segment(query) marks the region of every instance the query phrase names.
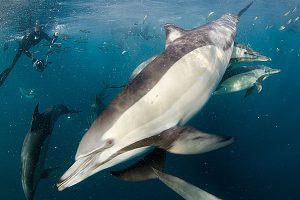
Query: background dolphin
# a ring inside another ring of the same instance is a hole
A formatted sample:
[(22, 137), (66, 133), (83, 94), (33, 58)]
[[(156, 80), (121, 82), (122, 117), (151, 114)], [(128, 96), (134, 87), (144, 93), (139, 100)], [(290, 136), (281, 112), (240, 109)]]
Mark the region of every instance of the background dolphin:
[(62, 190), (73, 185), (102, 170), (108, 168), (125, 161), (133, 157), (146, 152), (151, 147), (144, 147), (125, 152), (110, 160), (110, 157), (125, 147), (149, 137), (159, 134), (168, 129), (179, 125), (183, 125), (198, 111), (203, 107), (208, 100), (222, 78), (231, 58), (236, 32), (236, 27), (240, 16), (252, 5), (250, 4), (237, 15), (231, 14), (226, 14), (217, 20), (203, 26), (189, 30), (185, 30), (172, 24), (165, 24), (166, 36), (166, 49), (143, 69), (122, 91), (111, 103), (94, 122), (82, 139), (77, 150), (75, 158), (75, 162), (60, 179), (57, 185), (59, 190)]
[(251, 94), (251, 93), (255, 87), (259, 93), (262, 89), (262, 81), (266, 79), (269, 76), (273, 74), (279, 73), (281, 71), (278, 69), (273, 69), (269, 67), (261, 65), (257, 65), (259, 66), (245, 66), (234, 68), (230, 70), (226, 71), (222, 80), (215, 92), (212, 94), (217, 95), (218, 95), (241, 91), (242, 90), (247, 90), (245, 97), (246, 97)]
[(235, 47), (231, 56), (231, 63), (241, 62), (245, 62), (262, 61), (271, 61), (271, 58), (268, 57), (260, 54), (249, 47), (248, 47), (245, 45), (237, 43), (235, 43)]
[(44, 113), (39, 113), (39, 104), (37, 104), (35, 108), (31, 124), (31, 127), (24, 140), (22, 149), (21, 154), (21, 172), (22, 186), (27, 200), (32, 200), (37, 186), (40, 179), (47, 177), (47, 173), (48, 175), (52, 169), (44, 169), (44, 164), (48, 147), (50, 137), (55, 123), (60, 116), (69, 113), (78, 113), (79, 111), (69, 109), (64, 105), (59, 104), (47, 109)]

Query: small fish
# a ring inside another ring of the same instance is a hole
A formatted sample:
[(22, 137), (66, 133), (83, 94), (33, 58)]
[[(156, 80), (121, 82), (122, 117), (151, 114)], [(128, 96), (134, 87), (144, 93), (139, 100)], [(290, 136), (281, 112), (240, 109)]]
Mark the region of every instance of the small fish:
[(146, 14), (143, 19), (143, 24), (144, 24), (148, 16)]
[(299, 19), (299, 17), (296, 17), (294, 20), (294, 22), (297, 22)]
[(212, 11), (208, 14), (207, 18), (208, 18), (215, 13), (213, 12), (215, 11)]
[(297, 7), (295, 7), (292, 11), (293, 14), (297, 9)]
[(254, 20), (257, 20), (258, 18), (258, 16), (254, 17)]
[(289, 15), (291, 11), (290, 10), (285, 13), (284, 14), (283, 16), (285, 16)]
[(282, 26), (278, 29), (281, 31), (285, 29), (285, 26)]
[(292, 19), (289, 19), (287, 23), (288, 24), (290, 24), (292, 21)]
[(125, 51), (122, 51), (122, 55), (123, 55), (128, 51), (123, 50)]
[(276, 52), (279, 52), (281, 50), (278, 48), (276, 48)]

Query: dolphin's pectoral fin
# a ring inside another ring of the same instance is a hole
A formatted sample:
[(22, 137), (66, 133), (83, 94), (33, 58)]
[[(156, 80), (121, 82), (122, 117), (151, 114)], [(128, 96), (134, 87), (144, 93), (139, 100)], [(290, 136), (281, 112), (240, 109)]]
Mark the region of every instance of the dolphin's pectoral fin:
[(133, 165), (123, 170), (119, 171), (111, 171), (111, 175), (123, 180), (135, 182), (136, 181), (143, 181), (157, 178), (161, 181), (167, 186), (185, 199), (196, 200), (218, 200), (220, 199), (185, 181), (174, 176), (163, 173), (162, 170), (166, 157), (166, 151), (156, 148), (149, 154), (139, 161)]
[(262, 85), (261, 82), (256, 82), (255, 85), (258, 93), (260, 93), (262, 89)]
[(165, 151), (158, 148), (155, 148), (151, 153), (147, 155), (141, 160), (127, 168), (119, 171), (111, 171), (110, 174), (120, 179), (127, 181), (132, 181), (134, 182), (139, 181), (143, 181), (157, 178), (156, 174), (154, 173), (153, 168), (157, 169), (158, 170), (162, 170), (166, 157), (166, 153)]
[(259, 93), (262, 91), (262, 81), (266, 79), (268, 76), (266, 75), (262, 75), (264, 76), (259, 77), (255, 84), (258, 94)]
[(161, 133), (158, 138), (157, 143), (152, 145), (165, 150), (171, 153), (187, 155), (204, 153), (221, 148), (230, 144), (233, 142), (233, 138), (228, 136), (219, 136), (205, 133), (195, 129), (191, 127), (173, 127)]
[(244, 98), (248, 97), (249, 95), (253, 93), (254, 87), (253, 85), (251, 88), (247, 89), (246, 94), (245, 92)]
[(220, 200), (219, 198), (195, 186), (177, 177), (167, 174), (164, 173), (155, 169), (153, 169), (154, 173), (157, 175), (158, 179), (164, 183), (167, 186), (185, 199), (192, 200)]
[(45, 169), (42, 173), (41, 175), (41, 179), (45, 179), (51, 177), (52, 174), (60, 168), (60, 166), (56, 166), (58, 167), (49, 168)]
[(165, 47), (167, 48), (168, 47), (170, 43), (179, 38), (187, 32), (188, 31), (183, 29), (179, 27), (178, 27), (173, 24), (168, 23), (164, 25), (165, 30), (166, 34), (166, 43)]

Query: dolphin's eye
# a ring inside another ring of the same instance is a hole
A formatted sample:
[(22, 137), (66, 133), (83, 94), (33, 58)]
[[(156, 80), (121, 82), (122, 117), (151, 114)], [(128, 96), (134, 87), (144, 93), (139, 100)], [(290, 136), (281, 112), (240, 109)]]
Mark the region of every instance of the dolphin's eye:
[(113, 139), (109, 139), (105, 142), (109, 145), (113, 145), (114, 141)]

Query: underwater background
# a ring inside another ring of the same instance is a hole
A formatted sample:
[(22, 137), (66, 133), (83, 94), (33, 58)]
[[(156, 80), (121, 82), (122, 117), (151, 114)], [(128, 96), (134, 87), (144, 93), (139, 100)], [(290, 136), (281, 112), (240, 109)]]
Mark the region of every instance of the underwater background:
[[(56, 181), (73, 163), (76, 149), (88, 125), (91, 104), (95, 102), (95, 96), (107, 85), (121, 85), (127, 82), (134, 68), (145, 60), (163, 51), (165, 42), (164, 24), (168, 22), (187, 29), (196, 27), (218, 18), (227, 12), (236, 12), (250, 2), (237, 0), (179, 0), (163, 1), (153, 0), (75, 1), (17, 0), (8, 1), (0, 0), (0, 71), (10, 65), (18, 47), (17, 39), (21, 37), (32, 28), (35, 20), (39, 20), (50, 36), (57, 30), (61, 34), (57, 42), (63, 44), (48, 58), (52, 62), (42, 74), (34, 70), (30, 61), (24, 54), (0, 90), (0, 178), (0, 199), (20, 200), (25, 198), (22, 188), (20, 174), (20, 154), (24, 138), (29, 129), (35, 105), (39, 102), (41, 112), (54, 104), (65, 104), (72, 108), (82, 110), (81, 113), (61, 117), (57, 122), (52, 134), (46, 164), (52, 167), (60, 166), (54, 177), (40, 181), (34, 199), (48, 200), (115, 199), (145, 200), (156, 199), (182, 199), (178, 195), (157, 180), (134, 183), (119, 180), (111, 176), (107, 169), (62, 192), (58, 192), (55, 185)], [(199, 130), (220, 135), (229, 135), (235, 137), (235, 142), (230, 146), (206, 154), (191, 156), (168, 155), (164, 171), (177, 176), (223, 199), (234, 200), (281, 199), (300, 200), (300, 133), (299, 129), (300, 117), (300, 63), (300, 20), (295, 19), (300, 16), (300, 0), (256, 0), (253, 5), (241, 18), (237, 33), (237, 42), (247, 45), (264, 55), (272, 58), (272, 62), (262, 63), (243, 63), (242, 65), (262, 64), (275, 68), (282, 69), (280, 73), (270, 77), (263, 83), (263, 91), (259, 94), (255, 93), (244, 99), (244, 92), (212, 97), (200, 112), (188, 123)], [(48, 51), (47, 42), (43, 41), (31, 50), (37, 58), (43, 58)], [(102, 99), (106, 105), (121, 89), (110, 89)], [(23, 91), (31, 91), (35, 94), (32, 98), (25, 97)]]

